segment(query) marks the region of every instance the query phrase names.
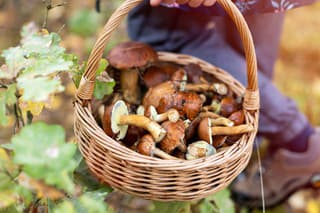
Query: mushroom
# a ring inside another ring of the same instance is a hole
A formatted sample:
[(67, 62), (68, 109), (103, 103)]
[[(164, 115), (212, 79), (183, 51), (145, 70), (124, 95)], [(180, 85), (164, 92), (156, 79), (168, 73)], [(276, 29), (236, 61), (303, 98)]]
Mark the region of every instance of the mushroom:
[(115, 47), (108, 53), (107, 58), (111, 66), (121, 71), (120, 80), (121, 89), (123, 93), (125, 101), (132, 104), (138, 104), (140, 101), (140, 91), (138, 83), (139, 79), (139, 75), (138, 70), (147, 66), (151, 63), (157, 61), (158, 59), (157, 53), (150, 46), (140, 42), (129, 41), (131, 42), (125, 42), (120, 44)]
[(146, 86), (149, 88), (153, 87), (163, 82), (170, 80), (170, 76), (168, 73), (164, 72), (163, 71), (161, 67), (155, 66), (150, 66), (146, 71), (143, 76), (143, 80)]
[(161, 114), (159, 114), (154, 106), (150, 105), (147, 111), (146, 110), (145, 116), (149, 117), (150, 119), (155, 121), (159, 123), (164, 121), (167, 120), (168, 120), (172, 122), (177, 122), (179, 119), (179, 112), (175, 109), (172, 108), (168, 110), (168, 111)]
[(159, 149), (155, 147), (156, 142), (155, 142), (153, 137), (149, 134), (145, 134), (140, 140), (136, 148), (139, 153), (144, 155), (151, 156), (157, 156), (163, 159), (171, 160), (175, 160), (178, 159), (174, 157)]
[(230, 126), (228, 127), (234, 126), (234, 123), (230, 120), (226, 118), (222, 117), (218, 117), (220, 118), (209, 119), (211, 120), (211, 126)]
[(111, 127), (113, 134), (117, 134), (117, 140), (123, 139), (124, 138), (126, 134), (128, 129), (128, 125), (131, 125), (139, 127), (144, 129), (148, 131), (153, 137), (156, 142), (160, 141), (165, 137), (166, 133), (166, 131), (157, 123), (146, 117), (142, 115), (135, 115), (133, 114), (129, 115), (127, 106), (126, 105), (124, 101), (120, 100), (115, 103), (112, 109), (111, 116)]
[(187, 74), (185, 70), (181, 68), (179, 69), (173, 73), (172, 77), (171, 75), (171, 80), (175, 86), (177, 88), (181, 91), (184, 91), (185, 89), (185, 88), (187, 81)]
[(211, 105), (205, 106), (201, 109), (204, 111), (211, 111), (218, 114), (222, 115), (223, 117), (227, 117), (231, 115), (232, 113), (237, 111), (239, 107), (238, 103), (237, 102), (234, 98), (230, 97), (224, 97), (219, 103), (216, 99), (212, 100)]
[(228, 118), (230, 120), (234, 122), (234, 125), (239, 125), (244, 123), (245, 121), (245, 116), (243, 110), (238, 110), (240, 111), (237, 111), (231, 114)]
[(177, 92), (170, 95), (165, 96), (160, 99), (159, 104), (156, 108), (159, 113), (162, 113), (167, 111), (171, 108), (173, 108), (179, 111), (180, 115), (181, 116), (185, 116), (190, 120), (192, 121), (199, 113), (201, 109), (202, 105), (202, 101), (200, 97), (200, 96), (195, 93), (185, 92)]
[(187, 73), (187, 77), (190, 81), (192, 83), (199, 83), (201, 82), (200, 79), (203, 73), (202, 69), (201, 68), (198, 64), (191, 63), (187, 65), (183, 68), (185, 69)]
[(177, 148), (182, 152), (186, 152), (186, 146), (184, 141), (185, 133), (185, 126), (183, 121), (181, 120), (180, 120), (176, 122), (167, 121), (161, 124), (161, 126), (165, 129), (167, 133), (165, 137), (160, 143), (159, 145), (160, 149), (168, 153), (170, 153)]
[(200, 158), (205, 157), (212, 155), (216, 153), (216, 149), (211, 145), (209, 144), (205, 141), (200, 140), (200, 141), (195, 142), (189, 145), (187, 149), (186, 158), (187, 160), (191, 160)]
[(186, 91), (201, 92), (205, 92), (212, 91), (219, 94), (220, 95), (226, 95), (228, 92), (228, 88), (225, 84), (221, 83), (215, 83), (209, 84), (203, 83), (200, 83), (196, 84), (187, 84), (185, 85), (185, 89)]
[(212, 136), (219, 135), (225, 135), (223, 136), (230, 135), (236, 135), (250, 132), (254, 130), (252, 125), (244, 124), (236, 126), (222, 126), (224, 127), (218, 126), (212, 126), (210, 118), (205, 118), (201, 120), (201, 121), (198, 128), (198, 134), (199, 138), (206, 141), (210, 144), (213, 144), (212, 137)]
[(161, 98), (166, 96), (174, 94), (176, 92), (176, 88), (174, 84), (170, 81), (166, 81), (166, 82), (159, 84), (154, 87), (150, 88), (145, 95), (143, 99), (143, 103), (142, 103), (146, 110), (150, 105), (152, 105), (157, 108), (159, 104)]

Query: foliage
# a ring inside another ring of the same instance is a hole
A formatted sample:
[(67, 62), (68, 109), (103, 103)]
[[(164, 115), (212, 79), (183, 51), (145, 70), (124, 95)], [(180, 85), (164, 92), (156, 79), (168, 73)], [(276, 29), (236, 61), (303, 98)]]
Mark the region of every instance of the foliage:
[(78, 10), (73, 13), (70, 18), (68, 22), (68, 25), (71, 32), (79, 35), (84, 37), (92, 35), (95, 33), (101, 24), (102, 20), (98, 13), (93, 10), (83, 9), (82, 10)]
[[(57, 92), (61, 92), (64, 88), (59, 78), (59, 73), (65, 70), (75, 74), (79, 68), (76, 56), (66, 53), (64, 48), (60, 46), (60, 36), (55, 33), (49, 33), (45, 30), (39, 31), (34, 25), (30, 24), (24, 27), (21, 32), (22, 39), (20, 45), (3, 51), (2, 55), (6, 63), (0, 67), (0, 125), (8, 125), (8, 116), (11, 112), (15, 118), (15, 128), (16, 133), (12, 138), (10, 143), (2, 145), (5, 149), (0, 148), (0, 211), (19, 212), (37, 212), (41, 208), (51, 212), (102, 212), (111, 211), (103, 200), (112, 189), (106, 187), (102, 187), (100, 183), (90, 175), (77, 148), (76, 144), (65, 141), (65, 131), (60, 125), (49, 125), (43, 122), (32, 123), (33, 116), (39, 115), (44, 107), (50, 103), (52, 98)], [(106, 67), (106, 63), (102, 64), (100, 75)], [(100, 92), (100, 97), (105, 93)]]

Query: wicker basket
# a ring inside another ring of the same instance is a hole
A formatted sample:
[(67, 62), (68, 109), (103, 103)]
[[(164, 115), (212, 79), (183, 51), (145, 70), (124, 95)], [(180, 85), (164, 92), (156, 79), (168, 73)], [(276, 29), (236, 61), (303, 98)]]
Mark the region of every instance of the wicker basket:
[(94, 87), (96, 69), (101, 58), (107, 42), (113, 32), (131, 9), (144, 0), (127, 0), (117, 9), (106, 24), (95, 45), (89, 58), (86, 70), (82, 77), (76, 96), (74, 130), (79, 143), (80, 150), (85, 159), (88, 166), (92, 173), (102, 181), (114, 188), (139, 197), (153, 200), (170, 201), (174, 200), (185, 201), (203, 198), (228, 186), (231, 182), (246, 166), (250, 158), (258, 124), (258, 118), (259, 98), (257, 80), (257, 68), (254, 48), (250, 32), (241, 14), (230, 0), (218, 0), (218, 2), (231, 17), (239, 31), (243, 42), (247, 63), (248, 86), (247, 90), (236, 80), (226, 72), (204, 61), (192, 56), (161, 52), (158, 53), (160, 60), (185, 65), (191, 63), (195, 63), (201, 66), (204, 71), (211, 74), (229, 86), (236, 95), (244, 95), (243, 108), (245, 112), (246, 123), (254, 126), (254, 131), (243, 135), (240, 140), (226, 150), (206, 158), (191, 160), (164, 160), (142, 155), (123, 146), (105, 134), (103, 130), (94, 119), (90, 106)]

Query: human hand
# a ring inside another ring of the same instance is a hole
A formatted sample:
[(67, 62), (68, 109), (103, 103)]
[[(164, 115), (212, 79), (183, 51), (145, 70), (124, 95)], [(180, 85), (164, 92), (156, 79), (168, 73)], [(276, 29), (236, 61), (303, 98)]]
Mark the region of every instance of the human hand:
[(157, 6), (161, 4), (161, 3), (170, 4), (175, 4), (173, 3), (182, 4), (187, 4), (191, 7), (199, 7), (200, 5), (209, 6), (207, 7), (214, 5), (216, 1), (217, 0), (150, 0), (150, 5), (153, 6)]

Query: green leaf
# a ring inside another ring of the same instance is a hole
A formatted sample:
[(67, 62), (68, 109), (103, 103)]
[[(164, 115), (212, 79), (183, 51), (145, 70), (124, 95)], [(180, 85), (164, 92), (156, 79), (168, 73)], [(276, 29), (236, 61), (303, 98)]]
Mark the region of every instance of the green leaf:
[(49, 98), (50, 94), (59, 92), (63, 91), (64, 87), (61, 84), (60, 80), (56, 79), (51, 79), (47, 77), (39, 77), (37, 78), (19, 78), (18, 81), (18, 88), (22, 90), (22, 97), (21, 97), (24, 101), (28, 101), (39, 102), (45, 101)]
[(76, 213), (76, 211), (74, 207), (72, 202), (68, 201), (65, 201), (61, 203), (55, 208), (54, 207), (53, 213)]
[(0, 70), (0, 80), (1, 78), (6, 79), (12, 79), (16, 77), (22, 69), (24, 69), (27, 65), (28, 60), (25, 58), (26, 54), (26, 52), (19, 46), (17, 47), (13, 47), (3, 51), (2, 55), (1, 56), (5, 58), (6, 64), (8, 66), (2, 66)]
[(61, 126), (53, 125), (49, 125), (39, 122), (25, 127), (16, 135), (12, 139), (12, 143), (14, 155), (14, 162), (21, 165), (24, 172), (33, 178), (43, 180), (50, 185), (55, 185), (59, 188), (71, 193), (74, 191), (74, 185), (70, 177), (76, 166), (76, 163), (73, 157), (76, 151), (76, 145), (74, 144), (65, 142), (65, 134), (64, 130)]
[(113, 91), (114, 86), (116, 85), (115, 81), (104, 82), (96, 80), (95, 84), (94, 93), (94, 97), (98, 99), (102, 99), (105, 95), (108, 95), (112, 93)]
[(191, 211), (190, 206), (191, 208), (191, 203), (189, 202), (164, 202), (154, 201), (153, 203), (153, 207), (151, 211), (153, 213), (157, 213), (161, 212), (166, 213), (190, 213)]
[(204, 199), (201, 203), (199, 207), (199, 209), (201, 213), (210, 212), (217, 212), (222, 213), (226, 212), (231, 213), (235, 212), (235, 209), (234, 204), (231, 199), (230, 196), (230, 192), (228, 189), (224, 189)]
[(105, 59), (101, 59), (99, 63), (99, 64), (98, 68), (96, 72), (96, 76), (98, 76), (102, 74), (103, 72), (104, 71), (105, 71), (108, 65), (108, 61)]
[(97, 13), (93, 10), (84, 9), (80, 10), (77, 10), (73, 13), (68, 21), (68, 26), (71, 32), (85, 37), (90, 36), (95, 34), (97, 29), (101, 26), (102, 17)]
[(9, 106), (14, 104), (17, 100), (15, 93), (16, 93), (16, 84), (12, 84), (6, 87), (8, 88), (5, 89), (1, 89), (0, 92), (0, 125), (7, 125), (8, 121), (8, 119), (6, 113), (6, 108), (7, 104)]

